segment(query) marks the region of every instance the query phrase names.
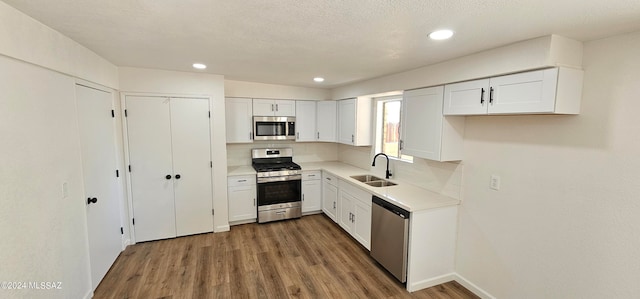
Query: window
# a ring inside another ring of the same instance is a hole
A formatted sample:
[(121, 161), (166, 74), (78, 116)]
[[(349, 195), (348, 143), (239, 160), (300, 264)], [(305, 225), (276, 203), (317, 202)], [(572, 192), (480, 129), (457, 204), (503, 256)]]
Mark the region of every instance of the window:
[(376, 98), (377, 103), (376, 152), (381, 152), (387, 154), (390, 158), (394, 158), (409, 161), (413, 160), (412, 156), (402, 155), (400, 148), (400, 127), (402, 103), (402, 96), (394, 96), (392, 97)]

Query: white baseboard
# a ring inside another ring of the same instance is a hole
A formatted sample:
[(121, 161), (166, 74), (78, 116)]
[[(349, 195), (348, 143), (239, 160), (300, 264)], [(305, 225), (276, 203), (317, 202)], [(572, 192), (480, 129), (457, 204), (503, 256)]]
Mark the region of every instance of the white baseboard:
[(129, 238), (124, 240), (123, 239), (123, 243), (122, 246), (121, 251), (124, 251), (125, 250), (127, 246), (131, 245), (131, 239)]
[(84, 299), (90, 299), (92, 298), (94, 294), (92, 290), (90, 288), (87, 293), (83, 298)]
[(454, 273), (455, 278), (454, 280), (456, 281), (473, 293), (480, 297), (484, 299), (496, 299), (496, 298), (470, 281), (460, 275), (456, 273)]
[(455, 280), (457, 274), (453, 273), (448, 273), (450, 274), (447, 274), (432, 278), (416, 282), (410, 283), (412, 284), (407, 283), (407, 290), (410, 292), (414, 292), (423, 289), (431, 287), (451, 281)]
[(230, 227), (227, 223), (227, 225), (224, 225), (215, 227), (214, 232), (214, 233), (230, 231)]

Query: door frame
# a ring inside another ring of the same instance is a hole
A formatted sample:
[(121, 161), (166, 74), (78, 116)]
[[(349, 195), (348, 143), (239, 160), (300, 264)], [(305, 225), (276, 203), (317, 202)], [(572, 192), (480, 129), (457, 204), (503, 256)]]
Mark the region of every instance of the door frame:
[[(129, 146), (128, 128), (126, 116), (121, 118), (121, 127), (123, 146), (123, 158), (124, 156), (123, 167), (124, 176), (126, 183), (126, 200), (129, 213), (127, 213), (126, 224), (129, 234), (129, 244), (136, 244), (135, 231), (133, 224), (133, 207), (131, 183), (131, 176), (127, 166), (130, 165)], [(127, 92), (120, 92), (120, 115), (124, 116), (126, 108), (126, 96), (140, 96), (166, 98), (181, 98), (204, 99), (208, 100), (210, 112), (212, 109), (212, 100), (211, 96), (199, 94), (184, 94), (162, 93)], [(210, 116), (209, 123), (209, 132), (210, 142), (209, 153), (210, 161), (213, 161), (212, 153), (213, 149), (212, 119)], [(211, 167), (211, 191), (214, 195), (214, 178), (213, 167)], [(214, 198), (212, 195), (212, 206), (214, 206)], [(214, 227), (214, 222), (212, 219), (212, 230)], [(216, 218), (214, 214), (212, 218)]]

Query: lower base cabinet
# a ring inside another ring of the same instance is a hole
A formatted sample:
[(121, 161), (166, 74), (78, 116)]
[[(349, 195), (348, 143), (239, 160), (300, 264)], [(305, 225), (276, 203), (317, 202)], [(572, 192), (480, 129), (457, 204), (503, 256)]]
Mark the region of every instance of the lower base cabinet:
[(338, 208), (338, 178), (328, 173), (323, 171), (322, 174), (322, 211), (331, 219), (335, 222), (337, 222)]
[(304, 171), (302, 177), (302, 214), (309, 214), (319, 212), (322, 210), (322, 190), (321, 171)]
[(228, 177), (228, 194), (229, 216), (229, 220), (230, 224), (238, 224), (242, 223), (255, 222), (257, 218), (256, 185), (256, 179), (255, 175), (248, 175), (244, 176), (234, 176)]
[(347, 182), (339, 180), (339, 190), (338, 207), (340, 216), (338, 221), (339, 225), (367, 249), (370, 250), (371, 232), (371, 216), (372, 194), (358, 188)]

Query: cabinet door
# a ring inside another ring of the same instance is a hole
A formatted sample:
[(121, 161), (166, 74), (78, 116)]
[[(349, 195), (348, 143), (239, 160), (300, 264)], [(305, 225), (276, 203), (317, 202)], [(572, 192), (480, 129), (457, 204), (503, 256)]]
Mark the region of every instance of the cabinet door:
[(295, 107), (296, 105), (296, 142), (312, 141), (316, 141), (316, 105), (315, 101), (297, 101)]
[(558, 72), (557, 68), (521, 73), (517, 74), (491, 78), (490, 83), (493, 90), (488, 109), (488, 114), (525, 113), (550, 113), (555, 111), (555, 100)]
[(364, 247), (370, 250), (371, 234), (371, 205), (370, 201), (368, 205), (359, 201), (355, 201), (354, 210), (353, 223), (354, 221), (353, 234), (354, 238), (360, 242)]
[(317, 141), (330, 142), (336, 142), (336, 127), (337, 118), (336, 120), (337, 108), (336, 101), (318, 101), (317, 104), (317, 119), (316, 130), (317, 128), (316, 139)]
[(274, 111), (274, 115), (277, 116), (296, 116), (296, 101), (290, 100), (274, 100), (275, 107)]
[(478, 115), (487, 113), (487, 107), (489, 103), (489, 79), (477, 80), (445, 85), (444, 94), (444, 100), (443, 115)]
[(171, 114), (171, 128), (173, 167), (173, 177), (175, 200), (175, 212), (177, 236), (189, 235), (213, 231), (212, 198), (211, 162), (210, 146), (209, 99), (187, 98), (171, 98), (170, 102)]
[(401, 149), (403, 154), (434, 160), (440, 160), (443, 118), (442, 111), (444, 86), (439, 86), (430, 88), (408, 91), (404, 93), (402, 106)]
[(339, 190), (338, 209), (339, 213), (338, 222), (339, 224), (344, 230), (353, 235), (354, 225), (354, 217), (353, 219), (354, 211), (354, 205), (357, 200), (350, 194), (341, 189)]
[(349, 99), (347, 100), (340, 100), (338, 104), (338, 142), (340, 143), (352, 145), (355, 143), (356, 115), (356, 99)]
[(253, 115), (256, 116), (274, 116), (275, 112), (275, 105), (274, 100), (264, 99), (254, 99), (253, 102)]
[(228, 188), (229, 214), (229, 220), (230, 222), (255, 219), (257, 218), (256, 195), (256, 191), (255, 186), (235, 186)]
[[(131, 172), (131, 189), (132, 197), (135, 239), (138, 242), (176, 237), (176, 231), (171, 141), (170, 112), (169, 98), (138, 96), (127, 96), (125, 101), (127, 113), (127, 126), (129, 157)], [(172, 176), (168, 180), (166, 176)]]
[(325, 183), (323, 179), (322, 187), (323, 185), (322, 196), (322, 209), (325, 214), (335, 222), (338, 222), (336, 217), (337, 213), (338, 189), (336, 186), (326, 182)]
[(252, 116), (253, 116), (252, 100), (248, 98), (227, 98), (225, 110), (226, 118), (226, 135), (227, 143), (248, 143), (252, 142), (253, 130)]
[(307, 181), (302, 181), (302, 213), (308, 212), (321, 211), (321, 197), (322, 191), (321, 184), (322, 180), (311, 180)]

